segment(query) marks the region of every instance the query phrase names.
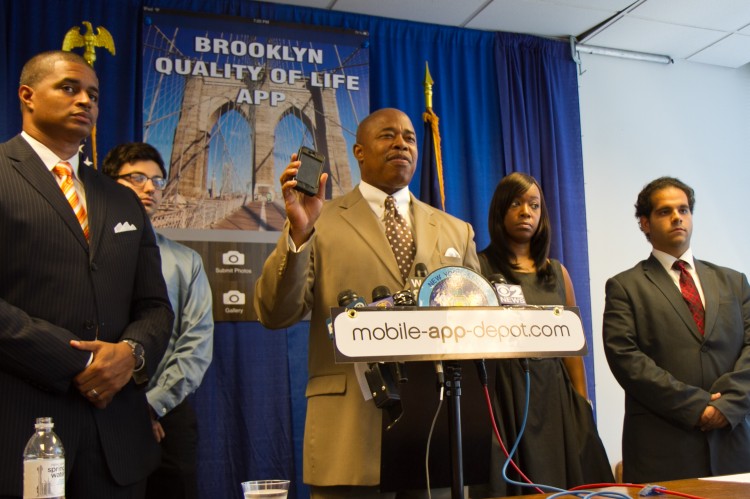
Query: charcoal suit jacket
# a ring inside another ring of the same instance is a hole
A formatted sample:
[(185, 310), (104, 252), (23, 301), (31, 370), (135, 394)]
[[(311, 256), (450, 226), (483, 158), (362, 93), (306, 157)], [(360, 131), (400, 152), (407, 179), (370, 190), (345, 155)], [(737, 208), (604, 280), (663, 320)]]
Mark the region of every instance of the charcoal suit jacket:
[(21, 459), (25, 444), (34, 431), (35, 417), (51, 416), (66, 451), (66, 471), (86, 464), (77, 453), (81, 436), (95, 425), (105, 461), (115, 482), (126, 485), (143, 479), (159, 461), (159, 450), (152, 433), (145, 392), (130, 381), (105, 409), (97, 409), (78, 392), (72, 381), (86, 366), (91, 353), (71, 348), (70, 340), (100, 340), (113, 343), (128, 338), (141, 343), (146, 351), (146, 368), (151, 371), (157, 367), (169, 338), (173, 317), (162, 275), (159, 252), (149, 220), (134, 193), (91, 168), (81, 165), (78, 175), (85, 189), (91, 241), (87, 242), (76, 218), (54, 177), (21, 135), (0, 146), (0, 363), (0, 496), (21, 494)]
[[(626, 481), (645, 482), (737, 473), (750, 471), (750, 288), (744, 273), (695, 259), (695, 265), (705, 297), (705, 334), (701, 335), (677, 286), (653, 254), (649, 259), (607, 281), (603, 331), (605, 352), (612, 372), (625, 391), (625, 411), (623, 433), (623, 476)], [(721, 393), (721, 398), (710, 403), (722, 412), (731, 424), (729, 428), (702, 432), (697, 427), (701, 414), (709, 402), (712, 393)]]

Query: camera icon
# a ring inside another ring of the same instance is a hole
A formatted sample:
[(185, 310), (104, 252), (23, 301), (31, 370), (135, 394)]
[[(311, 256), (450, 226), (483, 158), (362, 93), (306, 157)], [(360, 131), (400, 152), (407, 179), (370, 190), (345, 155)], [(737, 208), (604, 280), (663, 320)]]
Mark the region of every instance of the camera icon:
[(245, 265), (245, 254), (235, 250), (231, 250), (222, 254), (222, 265)]
[(245, 293), (236, 290), (233, 290), (223, 293), (223, 304), (228, 305), (245, 305), (246, 301)]

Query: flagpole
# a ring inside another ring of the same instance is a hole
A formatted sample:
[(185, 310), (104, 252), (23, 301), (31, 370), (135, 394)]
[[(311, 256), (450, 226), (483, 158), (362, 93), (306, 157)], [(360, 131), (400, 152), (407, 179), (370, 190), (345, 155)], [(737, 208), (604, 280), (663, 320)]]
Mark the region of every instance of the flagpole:
[(439, 128), (439, 120), (433, 109), (433, 82), (427, 61), (425, 67), (425, 77), (423, 82), (425, 99), (425, 111), (422, 116), (425, 126), (425, 136), (422, 151), (423, 158), (422, 167), (422, 200), (445, 212), (445, 196)]

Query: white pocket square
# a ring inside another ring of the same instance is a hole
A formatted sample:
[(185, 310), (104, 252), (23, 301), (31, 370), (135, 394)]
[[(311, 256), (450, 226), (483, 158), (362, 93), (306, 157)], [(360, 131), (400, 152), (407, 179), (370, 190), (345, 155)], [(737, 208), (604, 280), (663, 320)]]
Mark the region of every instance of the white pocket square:
[(137, 230), (136, 226), (128, 222), (119, 222), (114, 228), (114, 232), (115, 234), (129, 231), (133, 231)]
[(446, 251), (444, 256), (449, 257), (456, 258), (460, 258), (460, 255), (456, 249), (452, 247), (451, 247)]

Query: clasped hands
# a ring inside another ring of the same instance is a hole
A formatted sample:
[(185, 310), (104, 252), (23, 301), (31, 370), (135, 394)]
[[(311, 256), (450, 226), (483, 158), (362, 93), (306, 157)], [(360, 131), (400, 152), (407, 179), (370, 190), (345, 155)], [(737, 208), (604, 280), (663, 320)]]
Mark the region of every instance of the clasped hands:
[[(702, 413), (698, 425), (701, 431), (708, 431), (725, 427), (729, 425), (729, 423), (725, 416), (715, 407), (707, 404)], [(715, 401), (721, 397), (721, 393), (711, 394), (711, 401)]]
[(93, 353), (93, 361), (74, 378), (74, 382), (80, 393), (96, 407), (100, 409), (105, 409), (115, 396), (128, 382), (131, 378), (135, 367), (135, 360), (133, 356), (131, 347), (126, 343), (112, 343), (100, 341), (81, 341), (71, 340), (70, 345), (74, 348)]

